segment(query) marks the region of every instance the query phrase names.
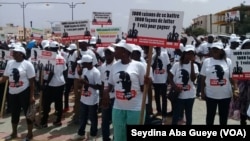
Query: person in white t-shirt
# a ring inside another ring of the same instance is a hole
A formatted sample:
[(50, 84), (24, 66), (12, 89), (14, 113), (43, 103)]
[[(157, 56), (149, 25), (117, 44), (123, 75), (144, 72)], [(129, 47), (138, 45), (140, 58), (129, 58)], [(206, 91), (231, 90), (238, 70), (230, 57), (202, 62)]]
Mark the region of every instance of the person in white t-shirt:
[(48, 127), (48, 122), (49, 114), (51, 109), (50, 107), (53, 101), (54, 103), (55, 101), (56, 119), (53, 123), (54, 126), (60, 126), (63, 124), (61, 123), (63, 108), (63, 94), (65, 83), (64, 71), (67, 69), (66, 62), (63, 56), (60, 55), (62, 54), (58, 52), (59, 47), (59, 43), (56, 41), (51, 41), (49, 49), (53, 52), (57, 52), (56, 59), (55, 57), (56, 63), (56, 64), (51, 66), (50, 68), (50, 72), (47, 80), (45, 85), (46, 88), (43, 93), (43, 105), (42, 103), (43, 109), (43, 115), (40, 123), (39, 128), (44, 128)]
[(76, 65), (77, 67), (76, 60), (77, 56), (76, 55), (74, 52), (77, 48), (76, 44), (75, 43), (71, 43), (67, 48), (68, 52), (69, 52), (67, 58), (66, 56), (67, 62), (67, 75), (65, 87), (64, 96), (64, 110), (62, 111), (67, 112), (69, 109), (69, 94), (74, 84), (75, 75)]
[[(11, 107), (11, 117), (12, 131), (11, 135), (6, 138), (6, 140), (11, 140), (15, 138), (17, 138), (17, 128), (20, 118), (20, 113), (22, 108), (26, 116), (28, 109), (30, 105), (35, 103), (34, 93), (35, 75), (35, 71), (34, 67), (32, 63), (26, 60), (25, 61), (26, 52), (24, 48), (20, 46), (18, 46), (13, 49), (13, 60), (8, 60), (7, 65), (3, 75), (0, 79), (0, 83), (5, 83), (8, 79), (9, 87), (9, 96)], [(31, 140), (33, 137), (33, 120), (30, 119), (26, 117), (28, 132), (26, 136), (25, 140)]]
[(231, 100), (232, 94), (232, 84), (236, 89), (237, 85), (235, 82), (232, 78), (232, 64), (231, 59), (227, 58), (223, 47), (221, 43), (215, 43), (211, 45), (211, 57), (204, 60), (202, 66), (200, 73), (201, 77), (201, 98), (205, 100), (206, 102), (207, 113), (206, 116), (206, 124), (209, 125), (213, 125), (214, 123), (215, 116), (217, 109), (217, 105), (218, 107), (219, 117), (219, 121), (220, 125), (227, 125), (229, 110), (229, 105)]
[[(152, 105), (152, 91), (151, 87), (152, 89), (153, 73), (151, 65), (150, 67), (150, 71), (149, 76), (150, 80), (148, 85), (148, 90), (146, 100), (146, 111), (145, 124), (150, 124), (150, 118), (153, 114)], [(142, 58), (143, 51), (141, 47), (137, 45), (133, 45), (133, 50), (131, 56), (132, 59), (136, 61), (138, 61), (140, 62), (144, 65), (145, 69), (147, 68), (147, 64), (144, 59), (145, 58)]]
[(162, 119), (165, 120), (164, 118), (166, 118), (167, 114), (167, 84), (168, 74), (171, 67), (170, 61), (167, 52), (163, 52), (161, 51), (161, 47), (154, 47), (155, 51), (155, 53), (152, 57), (152, 61), (153, 77), (154, 81), (153, 82), (155, 97), (156, 109), (157, 111), (156, 115), (158, 115), (162, 116)]
[[(113, 121), (112, 121), (114, 129), (114, 141), (127, 141), (126, 125), (138, 125), (140, 122), (140, 117), (142, 102), (144, 78), (146, 72), (145, 68), (141, 62), (135, 61), (131, 59), (132, 46), (124, 42), (118, 42), (120, 43), (114, 44), (115, 48), (115, 54), (119, 54), (120, 58), (112, 67), (110, 73), (109, 81), (109, 85), (107, 89), (105, 89), (103, 95), (103, 99), (107, 99), (104, 101), (108, 101), (109, 97), (109, 92), (111, 92), (114, 87), (115, 96), (115, 100), (112, 113), (112, 117)], [(104, 103), (104, 105), (108, 105), (108, 103)]]
[[(79, 76), (76, 68), (74, 83), (74, 94), (75, 98), (74, 105), (74, 112), (73, 121), (75, 124), (79, 124), (79, 119), (80, 113), (79, 114), (80, 101), (79, 103), (80, 99), (79, 88), (80, 88), (78, 80), (79, 80)], [(77, 60), (81, 59), (82, 56), (87, 54), (93, 57), (93, 65), (96, 66), (98, 62), (97, 61), (96, 55), (95, 54), (92, 50), (88, 48), (89, 44), (88, 42), (90, 41), (86, 40), (78, 40), (79, 49), (78, 49), (73, 53), (77, 56)], [(79, 68), (79, 64), (78, 63), (77, 68)]]
[(194, 85), (194, 81), (196, 80), (198, 73), (199, 73), (197, 64), (194, 63), (195, 59), (195, 47), (192, 45), (186, 45), (181, 56), (180, 61), (175, 63), (170, 70), (169, 76), (169, 80), (172, 88), (176, 91), (180, 92), (178, 98), (173, 105), (173, 112), (172, 125), (177, 125), (179, 120), (180, 116), (182, 116), (183, 110), (185, 110), (186, 124), (187, 125), (192, 125), (192, 111), (195, 98), (196, 89)]
[[(104, 48), (104, 54), (105, 62), (101, 65), (100, 70), (101, 74), (102, 86), (102, 93), (108, 86), (108, 80), (110, 76), (110, 73), (112, 65), (116, 63), (116, 61), (114, 55), (115, 50), (114, 47), (109, 46)], [(114, 90), (109, 93), (110, 100), (109, 98), (109, 103), (108, 107), (104, 107), (104, 106), (101, 107), (102, 111), (102, 125), (101, 123), (102, 131), (102, 137), (103, 141), (107, 141), (112, 140), (109, 138), (110, 134), (110, 123), (112, 120), (112, 110), (115, 98)], [(100, 96), (102, 97), (102, 95), (100, 92)]]
[(80, 119), (81, 123), (77, 133), (73, 138), (73, 140), (81, 140), (85, 138), (86, 132), (87, 131), (85, 131), (88, 119), (90, 119), (91, 123), (90, 128), (90, 136), (91, 140), (96, 138), (98, 129), (97, 130), (98, 124), (98, 114), (97, 112), (99, 100), (99, 93), (96, 91), (101, 89), (101, 76), (100, 72), (93, 64), (93, 57), (87, 54), (86, 54), (82, 56), (81, 60), (78, 60), (77, 63), (82, 66), (82, 69), (80, 70), (83, 74), (79, 73), (80, 77), (79, 78), (79, 83), (83, 86), (81, 90), (81, 94), (80, 103), (81, 101), (80, 108)]

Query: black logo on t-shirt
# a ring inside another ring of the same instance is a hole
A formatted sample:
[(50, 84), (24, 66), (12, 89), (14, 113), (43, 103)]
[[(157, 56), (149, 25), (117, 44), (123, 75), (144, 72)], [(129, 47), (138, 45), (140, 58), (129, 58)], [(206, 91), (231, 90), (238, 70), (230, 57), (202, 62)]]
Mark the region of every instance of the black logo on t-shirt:
[(118, 81), (117, 82), (117, 83), (121, 83), (122, 85), (123, 90), (124, 88), (124, 97), (128, 100), (130, 100), (132, 97), (131, 91), (131, 87), (132, 83), (130, 77), (128, 73), (124, 71), (120, 71), (119, 73), (118, 71), (120, 80)]

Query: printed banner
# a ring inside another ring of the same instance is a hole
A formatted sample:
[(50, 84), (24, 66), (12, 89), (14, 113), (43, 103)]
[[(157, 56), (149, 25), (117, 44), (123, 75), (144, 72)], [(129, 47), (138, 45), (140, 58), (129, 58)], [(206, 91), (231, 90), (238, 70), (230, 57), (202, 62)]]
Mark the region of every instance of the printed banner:
[(93, 21), (92, 19), (92, 25), (112, 25), (112, 13), (110, 12), (93, 12), (92, 17)]
[(4, 70), (5, 70), (8, 60), (12, 60), (13, 59), (12, 55), (12, 51), (8, 50), (6, 50), (0, 49), (0, 55), (1, 53), (0, 60), (0, 74), (3, 74)]
[(84, 39), (90, 39), (91, 37), (90, 30), (89, 32), (90, 28), (90, 25), (88, 20), (83, 20), (85, 21), (69, 21), (61, 22), (61, 26), (62, 40), (65, 41), (79, 40)]
[(232, 53), (231, 57), (233, 70), (232, 74), (233, 73), (232, 77), (235, 79), (248, 79), (249, 81), (250, 77), (250, 49), (246, 49), (242, 50), (233, 50)]
[(183, 20), (184, 12), (180, 11), (167, 11), (149, 10), (131, 9), (130, 12), (129, 18), (128, 31), (126, 40), (128, 43), (132, 43), (140, 45), (155, 46), (165, 47), (172, 48), (179, 48), (180, 40), (180, 36), (183, 25)]
[(121, 32), (121, 28), (119, 27), (104, 27), (102, 28), (96, 28), (96, 33), (95, 35), (97, 38), (96, 46), (99, 47), (106, 47), (113, 43), (116, 43), (120, 41), (122, 37)]
[(231, 12), (226, 12), (225, 15), (225, 21), (227, 22), (240, 21), (240, 12), (238, 11), (229, 11)]

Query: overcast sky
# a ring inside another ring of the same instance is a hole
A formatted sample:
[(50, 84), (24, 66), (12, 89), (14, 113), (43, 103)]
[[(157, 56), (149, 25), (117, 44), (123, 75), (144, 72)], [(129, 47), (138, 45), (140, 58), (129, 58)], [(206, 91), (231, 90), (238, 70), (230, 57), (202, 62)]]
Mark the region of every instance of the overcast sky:
[[(113, 26), (122, 28), (122, 31), (126, 31), (127, 29), (129, 14), (130, 9), (142, 9), (155, 10), (178, 11), (184, 11), (184, 18), (183, 27), (188, 27), (192, 23), (192, 19), (200, 15), (214, 14), (222, 10), (228, 9), (240, 5), (244, 0), (0, 0), (0, 2), (11, 2), (21, 3), (23, 2), (27, 4), (25, 11), (25, 21), (26, 27), (30, 27), (30, 21), (34, 22), (33, 23), (33, 28), (44, 28), (49, 27), (53, 24), (59, 23), (61, 21), (70, 21), (72, 17), (72, 14), (70, 6), (66, 4), (50, 4), (47, 6), (44, 4), (35, 4), (31, 2), (50, 2), (79, 3), (83, 1), (87, 2), (83, 5), (78, 3), (73, 9), (74, 13), (74, 20), (84, 20), (88, 19), (91, 20), (92, 16), (92, 12), (112, 12)], [(0, 26), (4, 26), (8, 23), (15, 23), (13, 24), (23, 26), (23, 14), (21, 6), (14, 4), (4, 4), (0, 6)], [(250, 5), (250, 0), (245, 0), (246, 5)]]

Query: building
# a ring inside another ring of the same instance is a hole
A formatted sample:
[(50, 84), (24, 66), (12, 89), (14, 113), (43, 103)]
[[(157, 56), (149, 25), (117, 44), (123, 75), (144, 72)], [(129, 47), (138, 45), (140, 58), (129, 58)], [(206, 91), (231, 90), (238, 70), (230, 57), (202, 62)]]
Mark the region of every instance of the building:
[[(205, 15), (199, 16), (193, 19), (192, 29), (193, 28), (201, 28), (207, 31), (207, 33), (218, 35), (229, 35), (233, 33), (234, 33), (236, 24), (238, 22), (241, 20), (241, 17), (250, 17), (250, 6), (244, 5), (242, 4), (241, 6), (237, 6), (230, 9), (225, 9), (227, 10), (220, 11), (214, 14)], [(230, 16), (232, 18), (233, 16), (233, 19), (230, 20)]]

